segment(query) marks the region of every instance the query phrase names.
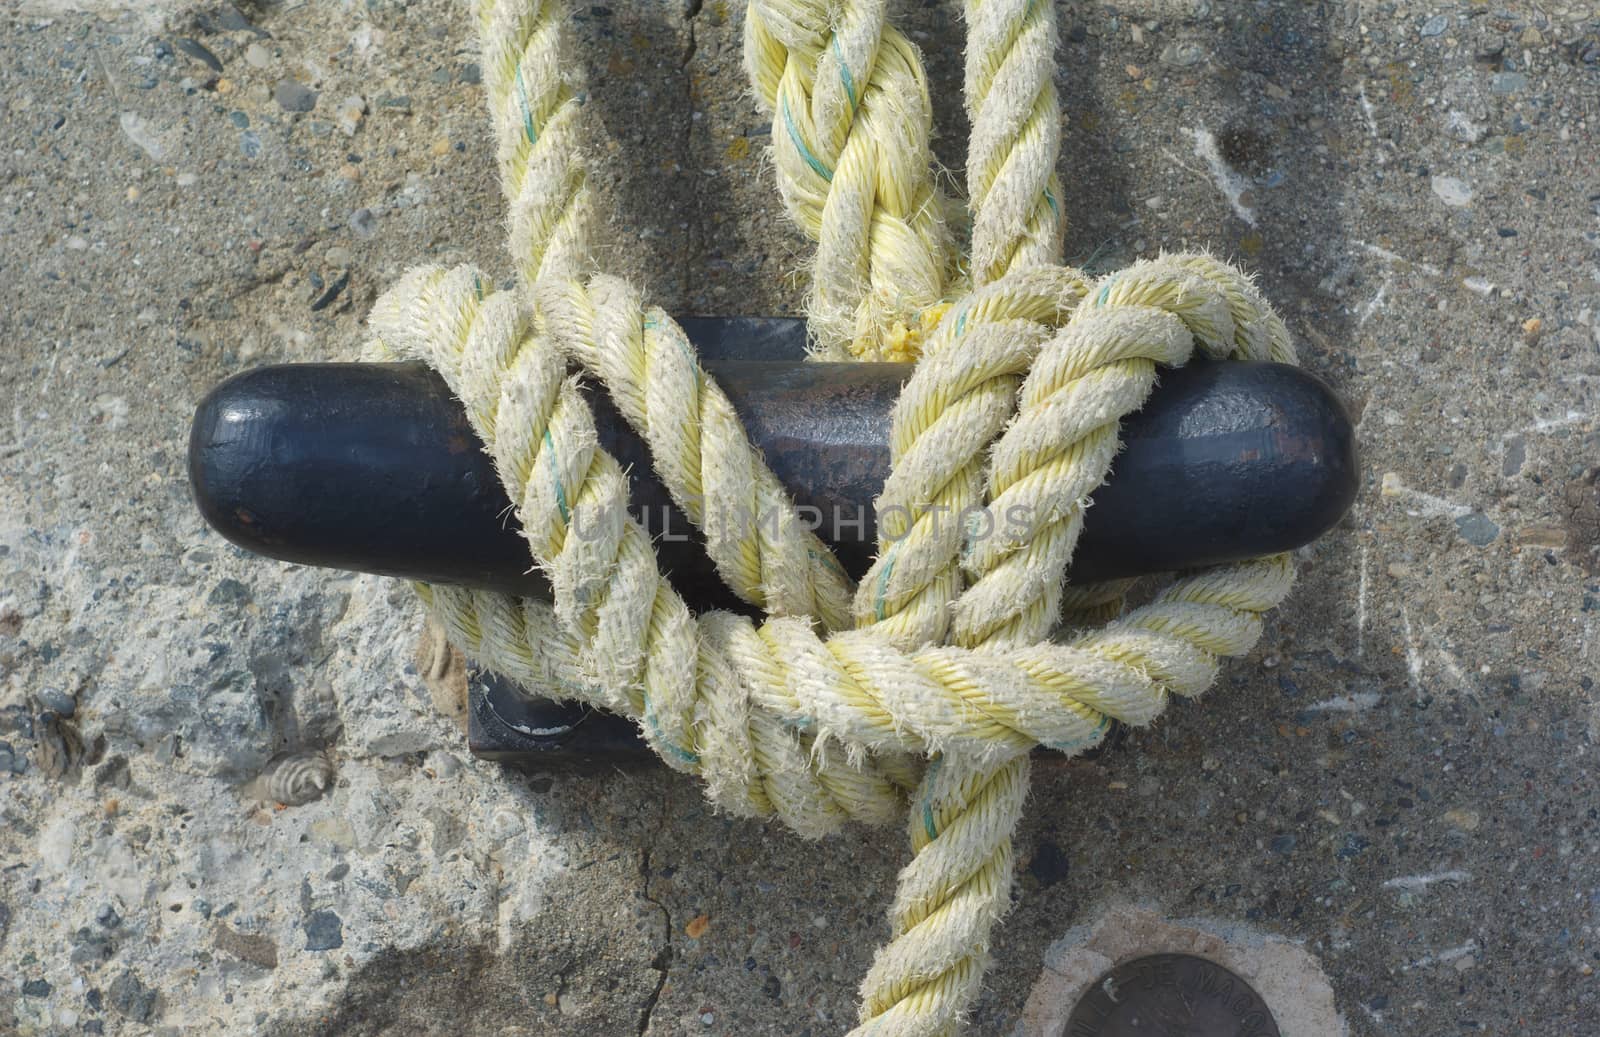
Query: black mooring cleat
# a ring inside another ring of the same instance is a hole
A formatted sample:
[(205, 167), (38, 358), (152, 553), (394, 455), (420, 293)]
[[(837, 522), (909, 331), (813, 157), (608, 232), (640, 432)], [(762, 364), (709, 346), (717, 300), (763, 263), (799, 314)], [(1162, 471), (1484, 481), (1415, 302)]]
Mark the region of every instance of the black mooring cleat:
[[(233, 543), (282, 560), (549, 598), (549, 587), (531, 562), (512, 509), (459, 404), (435, 374), (418, 364), (315, 364), (268, 367), (240, 374), (217, 387), (199, 406), (190, 438), (189, 467), (196, 502), (209, 523)], [(1199, 362), (1164, 373), (1145, 408), (1123, 421), (1123, 444), (1110, 479), (1094, 493), (1069, 577), (1083, 583), (1245, 559), (1305, 545), (1337, 523), (1355, 497), (1358, 474), (1353, 428), (1341, 403), (1325, 384), (1299, 368), (1269, 363)], [(740, 415), (753, 443), (853, 577), (870, 565), (877, 533), (872, 505), (890, 468), (890, 413), (911, 365), (805, 363), (803, 321), (760, 318), (698, 318), (682, 324)], [(472, 698), (472, 750), (497, 759), (597, 762), (647, 754), (625, 721), (476, 682)], [(590, 393), (601, 442), (631, 473), (632, 511), (656, 537), (661, 563), (692, 607), (753, 611), (727, 591), (705, 555), (702, 540), (653, 476), (648, 451), (601, 394)]]

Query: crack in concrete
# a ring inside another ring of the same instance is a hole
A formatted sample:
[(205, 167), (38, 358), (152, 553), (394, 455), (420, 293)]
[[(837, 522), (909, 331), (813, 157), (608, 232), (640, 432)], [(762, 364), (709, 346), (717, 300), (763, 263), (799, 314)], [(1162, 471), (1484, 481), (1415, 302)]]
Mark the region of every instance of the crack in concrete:
[(650, 858), (652, 847), (647, 845), (642, 851), (641, 864), (641, 877), (644, 882), (642, 897), (661, 912), (664, 929), (664, 945), (651, 961), (650, 967), (658, 972), (657, 983), (641, 1009), (637, 1033), (641, 1037), (647, 1033), (656, 1006), (667, 982), (673, 957), (673, 926), (670, 911), (661, 901), (651, 895), (649, 885), (651, 875)]
[[(684, 95), (688, 112), (680, 145), (680, 169), (689, 171), (695, 122), (694, 115), (695, 111), (693, 78), (688, 69), (698, 50), (696, 20), (702, 10), (704, 0), (685, 0), (684, 8), (687, 42), (678, 68), (684, 73)], [(697, 193), (691, 192), (690, 215), (684, 236), (683, 254), (680, 263), (683, 297), (679, 303), (686, 308), (689, 304), (690, 278), (689, 264), (696, 251), (695, 245), (701, 221), (701, 204)]]

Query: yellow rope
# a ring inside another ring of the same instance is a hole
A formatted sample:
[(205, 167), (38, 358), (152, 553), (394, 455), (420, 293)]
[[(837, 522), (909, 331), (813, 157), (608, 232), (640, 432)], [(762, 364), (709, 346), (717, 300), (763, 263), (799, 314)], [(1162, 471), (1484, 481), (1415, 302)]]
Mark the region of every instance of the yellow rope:
[[(1026, 793), (1028, 752), (1041, 745), (1070, 755), (1098, 742), (1112, 720), (1148, 724), (1172, 695), (1195, 696), (1212, 683), (1221, 657), (1245, 654), (1294, 579), (1284, 555), (1180, 577), (1146, 606), (1120, 616), (1122, 584), (1087, 589), (1065, 585), (1087, 498), (1109, 471), (1121, 418), (1142, 405), (1161, 365), (1184, 364), (1196, 348), (1214, 357), (1293, 359), (1286, 330), (1244, 275), (1206, 255), (1163, 256), (1097, 280), (1055, 263), (1061, 232), (1052, 5), (1019, 0), (968, 0), (972, 267), (959, 272), (926, 142), (932, 115), (919, 54), (886, 20), (882, 0), (752, 0), (746, 22), (746, 62), (758, 96), (772, 109), (778, 185), (792, 217), (819, 243), (809, 315), (822, 355), (921, 359), (894, 409), (891, 474), (878, 501), (880, 554), (859, 587), (852, 587), (825, 546), (807, 531), (678, 326), (626, 284), (590, 268), (591, 197), (560, 5), (542, 0), (486, 0), (479, 8), (485, 71), (519, 290), (496, 293), (472, 267), (414, 269), (374, 306), (367, 355), (429, 362), (457, 394), (516, 507), (534, 561), (551, 579), (553, 603), (440, 586), (418, 588), (455, 643), (483, 664), (552, 697), (580, 699), (631, 717), (668, 765), (701, 776), (713, 801), (741, 816), (776, 816), (802, 835), (823, 836), (849, 820), (881, 824), (907, 818), (914, 857), (900, 876), (890, 935), (862, 986), (861, 1035), (952, 1034), (983, 980), (990, 931), (1009, 903), (1013, 834)], [(647, 533), (626, 515), (627, 477), (599, 443), (569, 364), (598, 379), (650, 448), (660, 479), (706, 536), (709, 553), (729, 587), (767, 614), (761, 624), (724, 612), (694, 616), (659, 570)], [(1052, 641), (1062, 620), (1103, 625)]]

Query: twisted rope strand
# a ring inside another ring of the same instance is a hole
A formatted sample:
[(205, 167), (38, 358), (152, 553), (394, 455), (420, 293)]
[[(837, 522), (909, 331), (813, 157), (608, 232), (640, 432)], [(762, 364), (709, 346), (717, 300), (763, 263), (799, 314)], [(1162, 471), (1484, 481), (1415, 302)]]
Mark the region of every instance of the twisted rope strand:
[(914, 45), (886, 21), (885, 0), (754, 0), (746, 9), (744, 59), (752, 87), (773, 118), (772, 141), (779, 190), (791, 219), (817, 244), (807, 308), (818, 355), (827, 359), (911, 360), (919, 352), (923, 313), (942, 301), (954, 256), (943, 216), (949, 205), (935, 187), (929, 143), (933, 115), (921, 58)]
[(875, 505), (880, 531), (879, 555), (856, 592), (855, 615), (858, 626), (872, 625), (902, 646), (942, 642), (949, 624), (949, 607), (961, 589), (959, 558), (964, 532), (961, 524), (983, 507), (984, 460), (989, 445), (1013, 418), (1017, 388), (1042, 341), (1069, 316), (1089, 287), (1081, 273), (1064, 267), (1028, 269), (976, 292), (948, 313), (928, 341), (922, 360), (896, 401), (891, 428), (892, 471)]
[(964, 87), (965, 103), (971, 127), (967, 161), (967, 183), (973, 222), (970, 267), (972, 283), (982, 286), (1012, 270), (1058, 262), (1066, 224), (1061, 183), (1056, 170), (1061, 145), (1060, 106), (1054, 81), (1057, 34), (1055, 4), (1036, 0), (967, 0), (965, 7), (968, 37)]
[[(556, 3), (485, 0), (478, 7), (487, 93), (510, 220), (509, 247), (525, 301), (571, 359), (597, 376), (627, 421), (650, 447), (655, 468), (676, 504), (705, 533), (708, 553), (719, 574), (738, 596), (772, 614), (815, 616), (828, 630), (848, 625), (851, 583), (830, 549), (802, 525), (784, 489), (751, 445), (728, 399), (698, 364), (680, 328), (658, 311), (646, 312), (637, 292), (619, 279), (601, 277), (581, 286), (592, 270), (590, 239), (593, 206), (581, 149), (580, 104), (565, 77), (565, 19)], [(507, 358), (500, 357), (474, 373), (490, 380), (502, 373)], [(712, 523), (705, 522), (708, 500), (718, 501)]]
[(569, 65), (564, 37), (568, 30), (563, 5), (555, 0), (476, 0), (481, 42), (481, 66), (503, 191), (508, 203), (508, 243), (520, 283), (528, 287), (547, 277), (576, 277), (590, 265), (590, 235), (595, 216), (594, 200), (583, 159), (582, 106), (563, 72)]
[(730, 400), (700, 365), (682, 328), (659, 308), (645, 308), (638, 291), (618, 278), (599, 276), (584, 287), (573, 281), (545, 281), (537, 291), (547, 331), (570, 359), (599, 378), (619, 412), (649, 445), (655, 470), (682, 511), (705, 536), (706, 549), (720, 576), (740, 597), (774, 615), (813, 616), (828, 630), (849, 627), (852, 584), (829, 547), (802, 523), (790, 497), (749, 440)]

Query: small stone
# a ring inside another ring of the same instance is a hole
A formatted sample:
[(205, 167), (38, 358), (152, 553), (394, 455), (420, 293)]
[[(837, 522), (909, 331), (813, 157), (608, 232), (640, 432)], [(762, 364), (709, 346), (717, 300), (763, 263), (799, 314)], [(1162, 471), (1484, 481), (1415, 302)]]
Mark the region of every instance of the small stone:
[(1438, 14), (1428, 19), (1421, 28), (1420, 35), (1425, 38), (1438, 36), (1444, 33), (1450, 24), (1450, 16), (1446, 14)]
[(232, 3), (223, 3), (217, 11), (215, 16), (218, 24), (224, 29), (231, 32), (239, 31), (250, 32), (263, 37), (270, 37), (270, 34), (254, 25)]
[(1502, 465), (1502, 474), (1506, 477), (1511, 477), (1518, 474), (1526, 461), (1526, 443), (1524, 437), (1520, 435), (1513, 435), (1504, 440), (1504, 453)]
[(245, 112), (237, 110), (229, 113), (230, 122), (236, 127), (242, 129), (248, 129), (250, 126), (250, 120), (248, 116)]
[(1274, 837), (1270, 844), (1271, 853), (1280, 854), (1287, 854), (1293, 850), (1297, 842), (1296, 837), (1290, 833)]
[(447, 779), (452, 778), (461, 771), (461, 762), (449, 753), (441, 751), (433, 751), (427, 758), (426, 765), (439, 779)]
[(319, 952), (337, 949), (343, 945), (342, 930), (342, 918), (331, 910), (314, 911), (305, 919), (304, 928), (307, 938), (306, 951)]
[(430, 149), (433, 156), (438, 157), (446, 156), (449, 152), (450, 148), (450, 142), (446, 139), (442, 138), (433, 142)]
[(458, 81), (463, 84), (474, 85), (481, 83), (481, 71), (480, 66), (476, 63), (468, 63), (462, 67), (458, 75)]
[(1564, 548), (1568, 541), (1567, 530), (1562, 526), (1550, 524), (1535, 524), (1520, 528), (1516, 534), (1516, 540), (1520, 545), (1550, 550)]
[(63, 717), (73, 717), (76, 707), (76, 702), (73, 697), (57, 689), (51, 688), (46, 688), (35, 693), (42, 707), (53, 711)]
[(431, 844), (435, 856), (442, 857), (460, 845), (464, 840), (466, 833), (466, 824), (452, 812), (432, 805), (424, 810), (423, 816), (430, 824), (432, 828)]
[(252, 158), (258, 156), (261, 150), (261, 142), (258, 134), (252, 130), (247, 130), (240, 134), (240, 149), (243, 156)]
[(225, 578), (217, 584), (208, 597), (208, 604), (225, 607), (241, 607), (250, 603), (253, 599), (249, 588), (239, 580), (232, 578)]
[(334, 121), (341, 131), (347, 136), (354, 136), (364, 118), (366, 110), (366, 102), (360, 95), (351, 95), (341, 100), (335, 111)]
[(265, 969), (275, 969), (278, 964), (277, 947), (270, 937), (262, 934), (249, 934), (240, 932), (225, 924), (220, 924), (216, 931), (215, 943), (218, 949), (234, 957)]
[(349, 273), (347, 271), (340, 274), (327, 284), (326, 288), (312, 301), (310, 308), (313, 312), (320, 311), (332, 303), (348, 284), (349, 280)]
[(1342, 860), (1353, 859), (1365, 851), (1370, 845), (1370, 841), (1367, 837), (1357, 834), (1351, 833), (1346, 835), (1343, 845), (1335, 854), (1336, 858)]
[(1465, 207), (1471, 203), (1473, 195), (1471, 188), (1458, 178), (1446, 176), (1434, 176), (1431, 181), (1432, 191), (1446, 204), (1453, 207)]
[(377, 230), (377, 219), (374, 213), (368, 208), (363, 208), (353, 211), (347, 221), (352, 232), (359, 238), (367, 239), (373, 237)]
[(1519, 36), (1519, 41), (1522, 45), (1530, 47), (1542, 46), (1545, 42), (1542, 34), (1539, 29), (1530, 26)]
[(124, 971), (111, 985), (108, 993), (111, 1006), (130, 1020), (140, 1023), (147, 1023), (158, 1016), (158, 993), (145, 986), (132, 971)]
[(194, 39), (186, 38), (179, 38), (176, 43), (177, 49), (189, 57), (205, 65), (214, 72), (219, 73), (223, 71), (223, 64), (214, 53)]
[(1192, 41), (1181, 41), (1172, 43), (1162, 50), (1159, 59), (1163, 65), (1178, 68), (1187, 68), (1200, 64), (1205, 58), (1205, 49), (1199, 44)]
[(1527, 87), (1527, 78), (1525, 74), (1516, 72), (1501, 72), (1494, 75), (1491, 81), (1491, 89), (1495, 94), (1506, 95), (1516, 94)]
[(1444, 821), (1451, 826), (1465, 832), (1472, 832), (1477, 830), (1482, 822), (1478, 811), (1467, 808), (1453, 808), (1443, 815)]
[(69, 957), (70, 962), (75, 965), (98, 966), (112, 959), (117, 951), (114, 939), (108, 934), (95, 932), (87, 927), (79, 927), (73, 939), (73, 949)]
[(96, 922), (107, 929), (116, 929), (122, 924), (122, 918), (112, 905), (104, 904), (96, 914)]
[(59, 716), (52, 710), (46, 709), (40, 713), (36, 732), (37, 746), (35, 758), (44, 776), (54, 779), (61, 778), (71, 775), (76, 778), (85, 751), (85, 747), (74, 723)]
[(258, 42), (253, 42), (246, 47), (244, 54), (245, 59), (252, 67), (260, 69), (268, 66), (272, 60), (271, 52)]
[(290, 112), (310, 112), (315, 108), (318, 94), (295, 80), (282, 80), (275, 86), (274, 99), (283, 110)]
[(1456, 518), (1456, 524), (1461, 535), (1472, 544), (1480, 547), (1488, 545), (1500, 534), (1499, 526), (1480, 511)]
[(95, 771), (93, 784), (96, 789), (114, 788), (126, 791), (131, 785), (131, 776), (127, 757), (119, 754), (106, 759)]
[(52, 991), (52, 985), (47, 981), (42, 979), (28, 980), (22, 984), (21, 990), (22, 996), (39, 998), (48, 997)]
[(350, 264), (351, 257), (348, 249), (341, 246), (335, 246), (328, 249), (324, 256), (329, 266), (341, 268), (346, 267)]
[(1543, 328), (1542, 318), (1534, 317), (1529, 319), (1522, 324), (1523, 337), (1530, 345), (1540, 338)]
[(684, 931), (686, 935), (692, 939), (700, 939), (709, 928), (709, 915), (701, 914), (690, 920), (685, 927)]

